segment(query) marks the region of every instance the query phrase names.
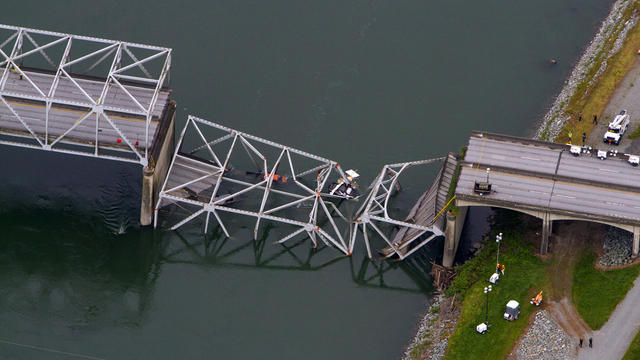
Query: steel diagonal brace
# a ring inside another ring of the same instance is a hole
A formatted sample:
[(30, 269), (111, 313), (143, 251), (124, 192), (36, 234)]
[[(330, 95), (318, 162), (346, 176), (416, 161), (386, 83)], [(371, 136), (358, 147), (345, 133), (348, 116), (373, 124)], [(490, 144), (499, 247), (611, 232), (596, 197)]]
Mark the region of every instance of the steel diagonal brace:
[(69, 133), (82, 123), (93, 113), (93, 111), (89, 111), (84, 115), (77, 120), (74, 124), (55, 140), (48, 147), (52, 147), (57, 143)]
[[(7, 60), (0, 62), (0, 66), (4, 66), (9, 61), (15, 61), (30, 55), (36, 52), (40, 52), (45, 49), (55, 45), (67, 39), (67, 37), (66, 36), (55, 40), (42, 46), (37, 47), (31, 50), (21, 54), (11, 57), (11, 59), (10, 60), (8, 56), (4, 56)], [(29, 37), (28, 33), (24, 32), (23, 33), (28, 39)], [(51, 65), (55, 67), (54, 63)]]
[(141, 155), (122, 132), (108, 116), (103, 112), (102, 115), (107, 121), (116, 131), (123, 140), (129, 146), (139, 159), (143, 166), (147, 165), (146, 161), (147, 161), (145, 157), (144, 159)]
[(201, 214), (205, 211), (204, 208), (198, 210), (172, 227), (171, 230), (175, 230), (180, 227), (192, 220), (196, 217)]
[(44, 48), (40, 47), (36, 41), (30, 36), (28, 32), (26, 32), (25, 35), (30, 42), (38, 49), (40, 53), (51, 66), (55, 68), (56, 66), (44, 50)]
[(29, 132), (35, 140), (39, 143), (41, 147), (45, 147), (43, 143), (39, 138), (32, 130), (28, 125), (17, 113), (9, 104), (5, 99), (4, 97), (0, 95), (0, 101), (6, 105), (11, 112), (18, 120)]
[[(0, 54), (6, 59), (2, 64), (8, 63), (11, 59), (11, 57), (16, 55), (22, 45), (23, 34), (23, 30), (19, 29), (17, 33), (17, 38), (12, 48), (10, 57), (0, 48)], [(8, 77), (9, 73), (10, 66), (5, 66), (2, 77), (0, 81), (0, 91), (4, 91)]]
[[(263, 214), (266, 203), (273, 181), (275, 175), (278, 167), (283, 156), (286, 150), (282, 150), (278, 158), (272, 168), (272, 172), (268, 174), (268, 179), (266, 187), (264, 190), (262, 201), (258, 213)], [(261, 218), (262, 217), (257, 217), (256, 224), (254, 228), (254, 239), (257, 239), (257, 234)]]
[(138, 66), (143, 73), (150, 79), (153, 78), (153, 77), (144, 66), (130, 50), (126, 45), (124, 48), (125, 52), (129, 55), (134, 62), (139, 63), (139, 66)]
[(218, 166), (222, 167), (222, 163), (216, 155), (212, 148), (209, 145), (205, 137), (201, 131), (197, 123), (190, 119), (189, 120), (189, 121), (193, 126), (206, 146), (209, 151), (210, 155), (212, 155), (212, 156), (214, 160), (218, 165)]

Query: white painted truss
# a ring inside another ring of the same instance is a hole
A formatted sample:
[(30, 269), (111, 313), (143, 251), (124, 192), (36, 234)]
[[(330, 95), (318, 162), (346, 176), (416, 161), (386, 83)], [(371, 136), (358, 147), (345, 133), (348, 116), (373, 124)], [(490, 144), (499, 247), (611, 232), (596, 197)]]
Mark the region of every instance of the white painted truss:
[[(447, 157), (385, 165), (371, 185), (371, 189), (367, 196), (365, 201), (358, 211), (353, 227), (352, 234), (349, 245), (349, 252), (353, 251), (359, 230), (362, 234), (368, 256), (373, 258), (368, 234), (372, 230), (388, 244), (388, 250), (383, 256), (388, 257), (396, 254), (402, 261), (437, 236), (442, 236), (443, 232), (436, 224), (436, 219), (442, 214), (438, 214), (427, 224), (422, 224), (390, 218), (388, 211), (390, 198), (398, 184), (399, 177), (406, 169), (413, 166), (422, 165), (445, 160)], [(394, 240), (390, 232), (380, 228), (380, 224), (390, 224), (400, 229), (395, 235), (399, 234), (402, 230), (411, 232), (410, 237), (398, 236)], [(432, 234), (413, 247), (409, 246), (427, 232)]]
[(171, 64), (171, 49), (161, 47), (12, 26), (0, 24), (0, 132), (3, 136), (0, 143), (17, 146), (132, 162), (147, 165), (155, 128), (168, 100), (169, 90), (165, 87)]
[[(167, 177), (160, 192), (155, 212), (155, 227), (158, 220), (158, 209), (169, 204), (174, 204), (187, 212), (185, 217), (170, 228), (174, 230), (202, 215), (205, 219), (204, 229), (207, 233), (211, 214), (228, 238), (229, 232), (221, 216), (222, 212), (256, 218), (253, 230), (254, 239), (257, 235), (262, 219), (291, 226), (296, 229), (276, 242), (283, 243), (299, 235), (307, 235), (315, 247), (319, 238), (324, 244), (337, 248), (346, 255), (351, 254), (347, 245), (349, 226), (348, 221), (333, 202), (345, 198), (328, 194), (329, 180), (334, 179), (336, 183), (352, 184), (337, 162), (245, 133), (190, 115), (178, 141)], [(256, 169), (255, 173), (244, 171), (253, 165)]]

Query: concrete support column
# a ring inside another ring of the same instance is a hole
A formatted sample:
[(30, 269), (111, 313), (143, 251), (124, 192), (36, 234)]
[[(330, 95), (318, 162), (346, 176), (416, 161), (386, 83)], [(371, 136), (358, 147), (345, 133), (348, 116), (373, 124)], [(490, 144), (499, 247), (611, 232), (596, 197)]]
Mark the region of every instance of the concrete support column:
[(640, 227), (635, 227), (634, 225), (633, 232), (633, 242), (632, 255), (636, 257), (639, 253), (640, 249)]
[(451, 267), (454, 263), (456, 243), (455, 234), (456, 216), (451, 213), (446, 213), (445, 237), (445, 241), (443, 253), (443, 267)]
[(143, 170), (142, 184), (141, 205), (140, 222), (142, 226), (147, 226), (152, 224), (154, 211), (154, 172), (155, 174), (154, 168), (148, 167), (144, 167)]
[(548, 213), (545, 213), (543, 217), (542, 234), (540, 253), (543, 255), (547, 253), (548, 251), (549, 236), (551, 235), (552, 231), (552, 222), (553, 221), (548, 218), (550, 217)]
[(457, 249), (468, 209), (468, 207), (461, 207), (460, 206), (458, 216), (448, 212), (446, 216), (445, 235), (445, 242), (443, 252), (443, 267), (452, 267), (454, 262)]

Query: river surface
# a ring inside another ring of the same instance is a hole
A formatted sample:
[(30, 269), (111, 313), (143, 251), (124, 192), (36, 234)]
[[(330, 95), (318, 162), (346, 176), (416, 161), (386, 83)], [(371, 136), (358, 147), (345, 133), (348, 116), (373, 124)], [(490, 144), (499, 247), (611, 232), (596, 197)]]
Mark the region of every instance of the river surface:
[[(435, 157), (462, 147), (473, 129), (525, 136), (531, 134), (611, 6), (612, 0), (466, 1), (455, 0), (279, 1), (116, 1), (24, 1), (2, 3), (0, 23), (173, 47), (171, 83), (178, 106), (178, 130), (189, 113), (336, 160), (362, 173), (361, 183), (368, 184), (382, 164)], [(237, 225), (227, 241), (215, 227), (206, 237), (196, 225), (175, 232), (138, 228), (137, 221), (141, 169), (135, 166), (1, 146), (0, 157), (0, 359), (395, 359), (411, 338), (432, 292), (424, 260), (438, 256), (438, 244), (422, 252), (420, 260), (401, 265), (364, 261), (362, 244), (349, 259), (330, 249), (311, 252), (308, 241), (293, 242), (286, 248), (272, 244), (278, 227), (263, 227), (257, 242), (252, 241), (251, 226)], [(413, 171), (394, 207), (405, 210), (431, 180), (436, 167)], [(555, 67), (548, 64), (550, 58), (559, 60)]]

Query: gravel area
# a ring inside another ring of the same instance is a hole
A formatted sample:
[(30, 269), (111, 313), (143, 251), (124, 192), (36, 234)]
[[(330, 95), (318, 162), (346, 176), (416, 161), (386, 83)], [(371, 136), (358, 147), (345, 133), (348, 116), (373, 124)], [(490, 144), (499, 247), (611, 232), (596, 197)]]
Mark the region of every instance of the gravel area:
[(609, 227), (604, 237), (603, 254), (598, 261), (601, 266), (608, 267), (630, 264), (636, 258), (632, 256), (632, 248), (633, 234), (627, 231), (613, 227)]
[(571, 359), (575, 359), (575, 346), (569, 337), (553, 318), (544, 309), (536, 313), (534, 322), (525, 336), (522, 340), (517, 351), (517, 359), (520, 360), (542, 360)]
[[(585, 80), (593, 60), (603, 47), (606, 41), (616, 29), (618, 24), (623, 20), (623, 15), (624, 11), (632, 2), (629, 0), (618, 0), (613, 4), (611, 12), (603, 22), (598, 32), (587, 48), (572, 72), (565, 85), (557, 97), (552, 106), (545, 116), (540, 126), (536, 132), (534, 138), (540, 139), (544, 136), (544, 140), (553, 140), (559, 133), (569, 118), (564, 112), (566, 106), (575, 92), (578, 85)], [(620, 49), (629, 29), (637, 22), (638, 18), (635, 14), (632, 18), (626, 21), (623, 29), (618, 36), (612, 48), (608, 53), (603, 63), (594, 76), (589, 81), (590, 85), (606, 67), (608, 59)]]
[[(441, 294), (435, 297), (429, 309), (421, 321), (416, 335), (407, 348), (402, 358), (404, 360), (415, 360), (419, 359), (438, 360), (443, 359), (444, 357), (449, 337), (455, 327), (457, 320), (457, 316), (454, 316), (449, 319), (442, 319), (440, 315), (440, 311), (442, 303), (445, 299)], [(414, 352), (414, 356), (412, 358), (412, 352)]]

